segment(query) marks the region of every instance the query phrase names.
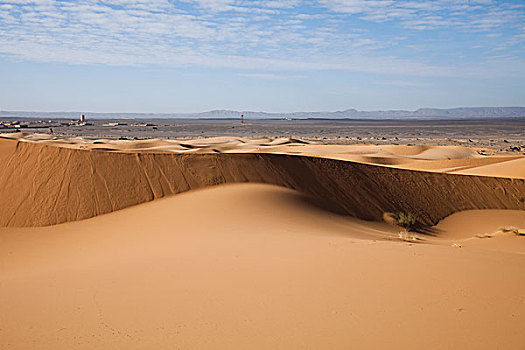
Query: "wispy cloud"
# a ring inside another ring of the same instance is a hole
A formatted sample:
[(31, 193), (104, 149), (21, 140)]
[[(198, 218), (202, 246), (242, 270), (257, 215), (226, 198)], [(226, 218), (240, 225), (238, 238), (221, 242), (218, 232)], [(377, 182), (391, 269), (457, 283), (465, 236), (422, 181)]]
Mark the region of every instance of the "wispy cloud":
[(524, 22), (525, 18), (525, 4), (517, 4), (512, 2), (485, 0), (437, 0), (423, 1), (403, 0), (399, 1), (385, 0), (318, 0), (322, 5), (331, 11), (339, 13), (358, 15), (361, 19), (376, 22), (396, 21), (400, 26), (418, 30), (430, 30), (438, 28), (449, 28), (453, 27), (467, 31), (488, 31)]
[[(417, 32), (442, 30), (465, 32), (499, 41), (486, 49), (490, 52), (497, 50), (520, 49), (525, 39), (524, 7), (517, 3), (476, 0), (464, 1), (436, 0), (428, 2), (379, 0), (228, 0), (104, 0), (98, 1), (10, 0), (0, 2), (0, 54), (16, 59), (74, 64), (135, 65), (221, 67), (262, 72), (242, 74), (247, 77), (272, 79), (279, 76), (275, 71), (339, 70), (379, 74), (452, 77), (459, 75), (494, 74), (513, 74), (520, 69), (523, 76), (523, 58), (519, 53), (499, 62), (492, 59), (476, 60), (476, 66), (467, 61), (450, 63), (452, 54), (445, 49), (441, 53), (449, 58), (441, 61), (424, 54), (414, 55), (409, 46), (415, 44), (434, 50), (433, 44), (417, 37)], [(377, 34), (360, 24), (368, 22), (383, 23), (392, 29)]]
[(415, 81), (398, 80), (395, 80), (391, 81), (382, 81), (376, 82), (377, 85), (381, 85), (399, 87), (409, 88), (418, 87), (425, 87), (432, 86), (432, 84), (427, 82)]
[(269, 73), (240, 73), (242, 74), (238, 74), (243, 77), (250, 78), (268, 80), (292, 80), (303, 79), (308, 78), (304, 75), (296, 75)]

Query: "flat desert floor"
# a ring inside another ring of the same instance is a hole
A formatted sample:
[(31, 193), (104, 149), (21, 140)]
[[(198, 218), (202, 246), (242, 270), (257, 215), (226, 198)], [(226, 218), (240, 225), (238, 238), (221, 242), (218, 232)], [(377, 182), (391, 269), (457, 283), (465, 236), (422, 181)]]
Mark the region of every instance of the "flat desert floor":
[[(222, 137), (179, 141), (160, 139), (133, 141), (58, 137), (40, 134), (1, 134), (0, 139), (0, 302), (0, 349), (417, 349), (525, 349), (525, 156), (479, 147), (416, 145), (329, 145), (292, 138), (258, 138)], [(413, 230), (407, 233), (387, 219), (395, 212), (412, 213), (416, 220)]]

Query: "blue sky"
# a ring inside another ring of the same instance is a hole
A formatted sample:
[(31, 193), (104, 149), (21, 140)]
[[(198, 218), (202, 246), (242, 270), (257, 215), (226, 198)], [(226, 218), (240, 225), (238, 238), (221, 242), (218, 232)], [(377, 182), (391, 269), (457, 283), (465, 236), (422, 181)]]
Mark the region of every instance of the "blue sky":
[(375, 0), (131, 0), (84, 1), (12, 0), (0, 2), (0, 110), (123, 112), (198, 112), (213, 109), (254, 110), (276, 112), (303, 111), (329, 111), (353, 108), (364, 110), (393, 109), (416, 109), (420, 107), (493, 106), (525, 106), (525, 1), (461, 0), (407, 1)]

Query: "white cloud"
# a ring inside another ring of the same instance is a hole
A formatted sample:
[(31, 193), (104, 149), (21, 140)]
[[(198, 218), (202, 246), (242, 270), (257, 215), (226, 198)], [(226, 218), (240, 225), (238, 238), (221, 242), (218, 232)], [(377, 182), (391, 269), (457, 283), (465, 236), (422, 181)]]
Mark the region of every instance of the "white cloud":
[(307, 77), (304, 75), (287, 75), (283, 74), (267, 73), (243, 73), (238, 75), (249, 78), (268, 80), (292, 80), (303, 79)]
[(410, 88), (417, 87), (425, 87), (433, 85), (431, 84), (426, 82), (414, 81), (396, 80), (392, 80), (394, 81), (381, 81), (376, 83), (376, 84), (381, 85)]
[[(0, 54), (17, 59), (75, 64), (130, 65), (159, 65), (173, 67), (198, 66), (267, 71), (263, 73), (244, 73), (261, 79), (275, 77), (274, 71), (324, 70), (328, 69), (370, 73), (421, 76), (452, 76), (487, 72), (504, 75), (523, 61), (516, 58), (517, 64), (497, 68), (497, 63), (480, 64), (474, 69), (469, 66), (437, 64), (415, 57), (391, 54), (387, 51), (402, 42), (410, 41), (409, 36), (395, 34), (385, 39), (369, 35), (366, 31), (351, 25), (355, 16), (368, 21), (390, 22), (397, 20), (400, 26), (417, 30), (425, 30), (453, 26), (461, 29), (486, 32), (491, 29), (516, 25), (523, 8), (514, 6), (498, 6), (486, 1), (451, 1), (439, 0), (427, 2), (378, 0), (181, 0), (177, 2), (165, 0), (114, 0), (94, 1), (10, 0), (0, 4)], [(523, 24), (508, 41), (508, 45), (519, 45), (524, 39)], [(446, 9), (460, 13), (471, 11), (467, 19), (459, 15), (445, 16)], [(308, 14), (301, 6), (310, 5)]]
[(525, 21), (525, 5), (519, 5), (502, 1), (496, 2), (489, 0), (440, 0), (420, 1), (402, 0), (398, 1), (388, 0), (319, 0), (320, 4), (332, 11), (339, 13), (358, 15), (365, 20), (380, 22), (396, 20), (404, 27), (419, 30), (424, 30), (455, 27), (467, 31), (473, 30), (482, 31), (487, 31), (513, 23), (519, 23)]

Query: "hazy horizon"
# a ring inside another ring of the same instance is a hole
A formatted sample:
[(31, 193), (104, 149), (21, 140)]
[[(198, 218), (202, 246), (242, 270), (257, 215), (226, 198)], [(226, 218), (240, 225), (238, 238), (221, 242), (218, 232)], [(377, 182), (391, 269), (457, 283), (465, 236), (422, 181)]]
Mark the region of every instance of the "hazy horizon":
[(214, 110), (201, 112), (163, 113), (119, 112), (60, 111), (8, 111), (0, 110), (0, 118), (23, 118), (41, 118), (75, 119), (82, 114), (91, 119), (196, 119), (238, 119), (242, 114), (247, 119), (281, 119), (285, 118), (300, 119), (327, 119), (331, 120), (344, 119), (363, 119), (378, 120), (395, 119), (399, 120), (406, 119), (488, 119), (525, 117), (525, 107), (459, 107), (450, 109), (421, 108), (413, 111), (405, 110), (392, 110), (362, 111), (354, 109), (349, 109), (338, 111), (306, 111), (284, 112), (249, 111), (221, 110)]
[(171, 111), (163, 112), (141, 111), (98, 111), (88, 110), (84, 111), (80, 110), (24, 110), (2, 109), (0, 105), (0, 112), (21, 112), (38, 113), (42, 112), (47, 113), (86, 113), (103, 114), (126, 113), (151, 114), (196, 114), (217, 111), (230, 111), (279, 114), (301, 113), (305, 112), (310, 113), (329, 113), (353, 110), (361, 112), (402, 111), (413, 112), (425, 109), (448, 110), (460, 109), (495, 108), (525, 108), (525, 105), (500, 105), (502, 106), (493, 105), (465, 106), (461, 105), (459, 106), (443, 107), (425, 106), (421, 106), (413, 109), (407, 108), (365, 109), (359, 109), (351, 107), (335, 110), (307, 110), (273, 111), (250, 109), (242, 110), (231, 108), (215, 108), (203, 110), (189, 111)]

